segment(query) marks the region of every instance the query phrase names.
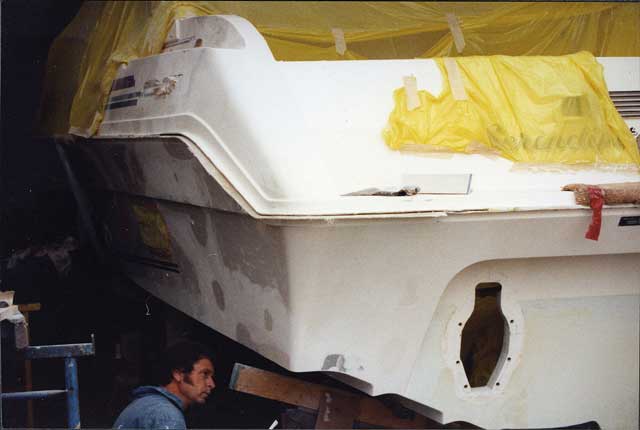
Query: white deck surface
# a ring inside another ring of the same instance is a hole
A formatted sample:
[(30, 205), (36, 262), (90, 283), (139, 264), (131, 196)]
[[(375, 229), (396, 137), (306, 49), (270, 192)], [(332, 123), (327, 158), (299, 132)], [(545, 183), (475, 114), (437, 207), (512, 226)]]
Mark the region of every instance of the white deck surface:
[[(165, 96), (137, 96), (136, 105), (108, 110), (98, 138), (83, 145), (109, 192), (103, 223), (119, 254), (135, 257), (123, 260), (128, 274), (145, 289), (194, 318), (295, 372), (325, 371), (372, 395), (393, 393), (409, 402), (409, 406), (442, 422), (464, 420), (486, 428), (558, 427), (596, 420), (602, 428), (638, 428), (640, 225), (621, 226), (620, 220), (640, 216), (637, 205), (604, 209), (599, 242), (584, 239), (592, 211), (575, 205), (572, 193), (559, 191), (566, 184), (640, 181), (637, 169), (514, 166), (506, 159), (477, 155), (419, 155), (390, 151), (380, 136), (393, 106), (392, 94), (407, 74), (416, 75), (419, 88), (438, 93), (442, 83), (433, 60), (314, 62), (276, 62), (261, 36), (248, 22), (236, 17), (206, 17), (221, 28), (202, 48), (179, 50), (131, 62), (118, 76), (135, 76), (135, 86), (114, 92), (112, 98), (144, 91), (145, 82), (174, 76), (176, 88)], [(501, 284), (501, 312), (508, 322), (499, 362), (486, 386), (471, 388), (460, 362), (461, 331), (473, 311), (477, 285), (488, 282)], [(399, 197), (342, 196), (365, 188), (402, 186), (404, 175), (472, 174), (470, 194)], [(602, 59), (609, 90), (640, 90), (640, 58)], [(133, 209), (142, 199), (147, 217), (141, 220)]]
[[(236, 16), (217, 20), (233, 24), (247, 44), (239, 49), (205, 47), (172, 52), (133, 61), (119, 72), (119, 76), (135, 75), (135, 87), (114, 91), (111, 98), (142, 90), (145, 82), (174, 75), (177, 87), (170, 95), (140, 97), (136, 106), (108, 110), (100, 131), (101, 137), (142, 136), (180, 133), (192, 140), (245, 199), (258, 215), (327, 215), (437, 211), (554, 209), (575, 207), (571, 193), (560, 192), (562, 185), (575, 182), (596, 183), (639, 181), (638, 168), (624, 170), (565, 167), (527, 168), (495, 156), (455, 154), (416, 154), (390, 150), (383, 142), (382, 131), (393, 108), (392, 92), (402, 85), (403, 76), (416, 75), (419, 88), (438, 94), (442, 88), (442, 78), (434, 60), (404, 60), (276, 62), (262, 36), (246, 21)], [(348, 193), (371, 187), (402, 187), (404, 175), (435, 175), (440, 174), (472, 174), (471, 191), (467, 196), (421, 195), (409, 198), (385, 197), (342, 197)], [(609, 90), (640, 90), (640, 58), (603, 59)], [(628, 124), (640, 126), (640, 120), (631, 120)]]

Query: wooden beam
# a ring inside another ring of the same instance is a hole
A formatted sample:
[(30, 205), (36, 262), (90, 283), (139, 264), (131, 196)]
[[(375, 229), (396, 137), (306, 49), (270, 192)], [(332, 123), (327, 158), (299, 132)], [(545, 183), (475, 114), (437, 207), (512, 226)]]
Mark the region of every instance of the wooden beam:
[(317, 429), (352, 429), (354, 422), (359, 414), (359, 400), (355, 395), (343, 396), (340, 392), (335, 391), (327, 391), (321, 397), (315, 427)]
[(19, 304), (18, 306), (21, 313), (30, 312), (40, 311), (41, 309), (41, 304), (39, 303), (29, 303), (27, 304)]
[[(412, 419), (405, 419), (395, 416), (392, 410), (379, 400), (368, 395), (353, 393), (318, 384), (306, 382), (290, 377), (236, 363), (234, 367), (229, 387), (233, 390), (313, 410), (319, 411), (317, 428), (343, 428), (354, 421), (389, 428), (428, 428), (438, 423), (416, 413)], [(329, 405), (328, 420), (324, 420)], [(333, 411), (334, 419), (330, 418)], [(328, 405), (327, 399), (331, 399)]]

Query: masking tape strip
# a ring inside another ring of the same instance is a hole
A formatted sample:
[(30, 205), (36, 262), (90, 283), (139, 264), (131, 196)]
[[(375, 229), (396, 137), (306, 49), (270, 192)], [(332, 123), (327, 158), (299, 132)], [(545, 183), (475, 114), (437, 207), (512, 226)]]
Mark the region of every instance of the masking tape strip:
[(414, 75), (409, 76), (404, 76), (403, 79), (404, 86), (406, 97), (406, 101), (407, 109), (410, 110), (420, 107), (421, 103), (418, 95), (417, 86), (417, 81)]
[(447, 71), (449, 82), (454, 100), (466, 100), (468, 99), (456, 60), (453, 58), (448, 57), (444, 59), (444, 64)]
[(465, 43), (464, 37), (460, 26), (459, 21), (455, 15), (451, 13), (447, 13), (446, 16), (447, 21), (454, 40), (455, 45), (458, 53), (462, 53), (466, 44)]
[(347, 49), (346, 44), (344, 33), (343, 29), (337, 28), (332, 28), (331, 31), (334, 38), (335, 45), (336, 51), (339, 55), (344, 55)]

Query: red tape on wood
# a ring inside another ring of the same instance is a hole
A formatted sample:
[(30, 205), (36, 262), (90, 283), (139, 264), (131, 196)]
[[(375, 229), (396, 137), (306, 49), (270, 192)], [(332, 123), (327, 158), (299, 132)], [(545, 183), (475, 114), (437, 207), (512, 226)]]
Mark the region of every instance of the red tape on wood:
[(604, 194), (603, 190), (597, 187), (588, 187), (589, 199), (589, 203), (592, 210), (592, 220), (585, 235), (585, 238), (596, 241), (599, 239), (602, 220), (602, 208), (604, 204)]

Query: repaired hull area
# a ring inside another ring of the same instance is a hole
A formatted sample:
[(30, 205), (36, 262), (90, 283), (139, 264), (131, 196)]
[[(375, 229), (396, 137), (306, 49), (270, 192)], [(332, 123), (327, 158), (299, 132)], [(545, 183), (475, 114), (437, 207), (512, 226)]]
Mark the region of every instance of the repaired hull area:
[[(485, 427), (552, 427), (594, 420), (604, 427), (637, 427), (640, 284), (640, 233), (637, 226), (619, 226), (620, 217), (640, 215), (640, 209), (631, 207), (604, 210), (600, 242), (583, 239), (592, 214), (586, 209), (531, 211), (331, 217), (258, 217), (187, 143), (176, 138), (100, 140), (73, 146), (76, 166), (84, 166), (83, 178), (93, 189), (93, 202), (104, 238), (131, 278), (153, 294), (192, 317), (295, 372), (324, 371), (372, 395), (396, 394), (409, 406), (442, 422), (463, 420)], [(464, 335), (483, 287), (493, 288), (503, 328), (502, 342), (491, 346), (492, 338), (477, 331)], [(475, 349), (489, 348), (500, 353), (482, 386), (473, 386), (463, 351), (463, 336), (478, 336), (469, 342)]]

